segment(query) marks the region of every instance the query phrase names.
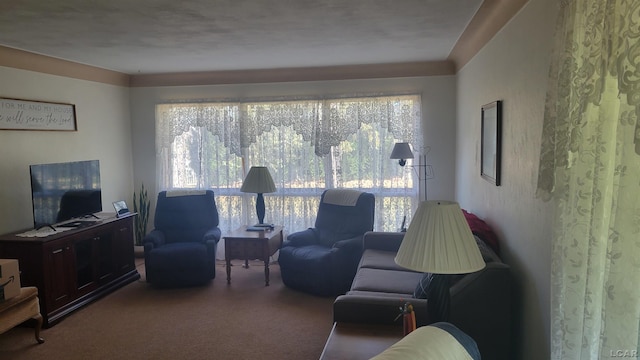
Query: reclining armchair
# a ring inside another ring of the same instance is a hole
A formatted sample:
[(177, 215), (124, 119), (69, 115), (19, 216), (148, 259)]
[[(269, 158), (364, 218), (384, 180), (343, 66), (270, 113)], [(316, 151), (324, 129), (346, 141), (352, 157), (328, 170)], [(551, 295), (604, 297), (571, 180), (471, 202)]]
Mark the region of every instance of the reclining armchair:
[(353, 190), (341, 189), (331, 189), (323, 191), (314, 227), (303, 231), (290, 234), (280, 250), (278, 261), (280, 266), (283, 283), (290, 288), (321, 296), (334, 296), (345, 293), (350, 287), (356, 272), (362, 252), (362, 240), (364, 233), (373, 230), (375, 206), (375, 198), (373, 194)]
[(203, 191), (175, 191), (171, 192), (163, 191), (158, 194), (154, 222), (154, 228), (143, 240), (144, 247), (146, 280), (154, 286), (163, 287), (196, 286), (205, 284), (215, 277), (215, 258), (217, 244), (221, 237), (221, 231), (218, 226), (219, 222), (218, 214), (213, 191), (209, 190)]

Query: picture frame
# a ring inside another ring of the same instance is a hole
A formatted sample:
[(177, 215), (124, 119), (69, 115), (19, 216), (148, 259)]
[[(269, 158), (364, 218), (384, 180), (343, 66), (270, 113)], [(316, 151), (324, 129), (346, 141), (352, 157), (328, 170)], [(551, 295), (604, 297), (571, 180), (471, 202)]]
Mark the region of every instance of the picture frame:
[(77, 131), (76, 114), (75, 105), (70, 104), (7, 98), (0, 98), (0, 130), (35, 130), (58, 131)]
[(501, 135), (502, 131), (502, 101), (498, 100), (481, 106), (481, 177), (499, 187), (501, 183), (501, 145), (502, 139)]
[(126, 203), (123, 199), (119, 201), (113, 202), (113, 205), (116, 212), (116, 217), (121, 217), (130, 214), (130, 212)]

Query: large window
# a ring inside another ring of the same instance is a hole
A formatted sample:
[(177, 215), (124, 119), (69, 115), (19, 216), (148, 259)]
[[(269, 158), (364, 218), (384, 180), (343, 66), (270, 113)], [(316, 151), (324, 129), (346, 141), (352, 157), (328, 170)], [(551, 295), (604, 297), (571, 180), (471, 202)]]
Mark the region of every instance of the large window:
[(161, 189), (205, 188), (214, 190), (220, 215), (222, 229), (228, 231), (242, 224), (251, 224), (257, 221), (255, 213), (255, 194), (243, 194), (239, 190), (246, 173), (251, 166), (267, 166), (276, 184), (277, 192), (265, 195), (266, 211), (265, 222), (283, 224), (290, 233), (313, 226), (322, 191), (328, 188), (351, 188), (373, 193), (376, 197), (376, 231), (397, 231), (405, 215), (410, 217), (417, 197), (417, 186), (411, 172), (388, 158), (395, 142), (408, 141), (420, 145), (420, 95), (402, 95), (347, 98), (264, 101), (157, 104), (156, 112), (158, 175), (158, 183)]

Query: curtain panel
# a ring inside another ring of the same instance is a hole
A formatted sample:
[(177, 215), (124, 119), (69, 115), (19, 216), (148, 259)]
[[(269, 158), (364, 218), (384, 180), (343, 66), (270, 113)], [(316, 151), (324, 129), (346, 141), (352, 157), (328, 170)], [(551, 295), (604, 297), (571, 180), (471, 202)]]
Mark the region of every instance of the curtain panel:
[(160, 104), (156, 106), (156, 142), (158, 181), (159, 189), (188, 188), (214, 189), (221, 218), (221, 229), (229, 231), (241, 225), (255, 223), (255, 194), (244, 194), (239, 192), (243, 179), (251, 166), (267, 166), (276, 184), (277, 193), (265, 194), (266, 214), (265, 221), (284, 225), (288, 232), (301, 230), (314, 225), (320, 194), (325, 188), (351, 188), (374, 193), (376, 197), (376, 228), (380, 230), (397, 231), (405, 214), (409, 219), (417, 204), (417, 182), (409, 169), (399, 167), (389, 156), (395, 142), (408, 140), (417, 148), (422, 146), (420, 95), (384, 95), (314, 99), (288, 99)]
[(554, 201), (556, 214), (553, 225), (551, 291), (551, 359), (596, 359), (638, 356), (640, 317), (640, 206), (640, 46), (640, 2), (636, 0), (608, 0), (604, 1), (562, 0), (560, 4), (546, 103), (538, 182), (538, 194), (542, 199)]

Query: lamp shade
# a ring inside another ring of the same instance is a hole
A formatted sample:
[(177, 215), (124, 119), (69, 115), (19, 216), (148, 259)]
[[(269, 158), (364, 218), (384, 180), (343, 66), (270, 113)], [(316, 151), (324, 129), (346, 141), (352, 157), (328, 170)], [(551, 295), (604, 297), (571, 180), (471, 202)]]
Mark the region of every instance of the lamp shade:
[(485, 264), (473, 235), (458, 203), (438, 200), (421, 202), (410, 224), (395, 258), (395, 262), (399, 265), (412, 270), (437, 274), (456, 274), (471, 273), (483, 269)]
[(414, 156), (410, 146), (409, 143), (405, 142), (398, 142), (400, 143), (395, 143), (394, 147), (390, 156), (390, 159), (410, 159), (414, 158)]
[(261, 166), (252, 166), (249, 171), (249, 172), (244, 180), (240, 190), (241, 192), (250, 193), (256, 193), (260, 194), (265, 193), (272, 193), (276, 191), (276, 188), (273, 180), (267, 167)]

